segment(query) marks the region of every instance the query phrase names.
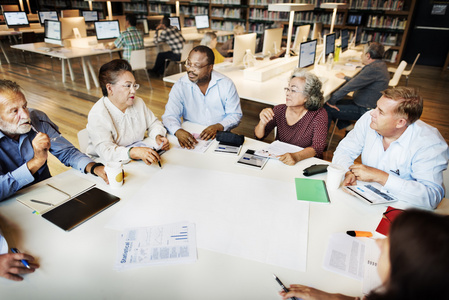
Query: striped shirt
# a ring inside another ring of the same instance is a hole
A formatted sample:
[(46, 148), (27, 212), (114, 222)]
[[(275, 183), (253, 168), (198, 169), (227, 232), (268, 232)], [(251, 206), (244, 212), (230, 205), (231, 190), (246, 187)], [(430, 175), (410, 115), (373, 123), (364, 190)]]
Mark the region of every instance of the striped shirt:
[(321, 158), (325, 147), (326, 147), (327, 127), (328, 120), (326, 111), (323, 107), (315, 111), (308, 111), (299, 121), (292, 125), (288, 125), (286, 118), (286, 112), (287, 108), (286, 104), (276, 105), (273, 109), (274, 113), (274, 118), (266, 124), (264, 139), (277, 125), (277, 133), (276, 140), (277, 140), (291, 144), (304, 148), (311, 147), (316, 151), (316, 157)]
[(172, 52), (176, 54), (181, 54), (185, 40), (177, 28), (173, 26), (168, 27), (162, 30), (158, 30), (156, 31), (155, 40), (154, 40), (156, 44), (159, 43), (164, 42), (170, 46)]
[(134, 50), (139, 50), (144, 49), (144, 45), (142, 33), (135, 27), (131, 26), (124, 30), (120, 35), (114, 42), (115, 47), (124, 49), (123, 55), (123, 59), (130, 61), (131, 51)]

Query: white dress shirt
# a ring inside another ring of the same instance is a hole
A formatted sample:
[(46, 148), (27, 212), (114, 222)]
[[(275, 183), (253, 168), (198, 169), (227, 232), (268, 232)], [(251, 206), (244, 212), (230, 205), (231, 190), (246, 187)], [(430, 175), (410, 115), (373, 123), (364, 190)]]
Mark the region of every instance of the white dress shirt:
[(419, 120), (408, 126), (404, 133), (385, 150), (383, 146), (383, 137), (370, 127), (371, 119), (370, 112), (366, 112), (357, 122), (353, 130), (339, 144), (334, 154), (332, 162), (347, 168), (353, 164), (355, 159), (361, 154), (363, 164), (387, 172), (389, 176), (384, 188), (399, 199), (417, 206), (435, 208), (444, 196), (443, 181), (443, 171), (447, 168), (448, 160), (448, 146), (437, 129)]
[(231, 79), (213, 70), (207, 91), (204, 95), (196, 83), (191, 82), (186, 75), (179, 79), (173, 86), (169, 95), (169, 99), (166, 105), (164, 114), (162, 118), (163, 123), (170, 133), (174, 134), (177, 130), (181, 128), (181, 119), (206, 126), (213, 125), (219, 123), (223, 126), (225, 131), (229, 130), (237, 126), (240, 122), (242, 115), (239, 97), (234, 84)]
[(155, 142), (153, 146), (157, 146), (155, 140), (157, 135), (166, 136), (166, 130), (157, 118), (147, 107), (141, 98), (136, 97), (133, 105), (127, 108), (124, 113), (119, 109), (105, 96), (98, 100), (89, 113), (87, 127), (89, 135), (89, 143), (86, 152), (90, 155), (98, 156), (106, 162), (112, 161), (119, 162), (129, 162), (128, 150), (131, 144), (141, 141), (145, 138), (145, 134), (148, 129), (148, 139)]

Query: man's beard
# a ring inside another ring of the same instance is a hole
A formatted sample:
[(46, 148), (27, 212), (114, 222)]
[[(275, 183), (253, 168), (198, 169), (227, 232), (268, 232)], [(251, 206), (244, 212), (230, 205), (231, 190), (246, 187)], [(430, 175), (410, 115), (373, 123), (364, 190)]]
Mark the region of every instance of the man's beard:
[[(0, 130), (4, 133), (8, 135), (18, 135), (28, 133), (31, 129), (31, 121), (28, 117), (27, 119), (21, 119), (18, 125), (17, 125), (3, 121), (5, 120), (0, 119)], [(26, 124), (24, 123), (28, 123), (27, 125), (23, 125), (21, 124)]]

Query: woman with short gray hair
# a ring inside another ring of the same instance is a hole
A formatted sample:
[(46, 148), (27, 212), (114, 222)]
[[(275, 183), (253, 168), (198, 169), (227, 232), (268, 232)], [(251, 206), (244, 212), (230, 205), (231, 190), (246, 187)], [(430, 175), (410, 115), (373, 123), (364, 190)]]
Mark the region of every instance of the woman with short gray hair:
[(326, 111), (323, 107), (324, 99), (322, 92), (321, 93), (322, 84), (317, 76), (307, 71), (296, 69), (291, 76), (288, 87), (285, 88), (286, 98), (286, 103), (262, 110), (260, 114), (260, 120), (255, 129), (255, 134), (257, 138), (262, 140), (277, 126), (277, 131), (276, 140), (296, 145), (305, 149), (294, 153), (287, 153), (278, 158), (287, 165), (293, 165), (304, 159), (315, 156), (321, 158), (326, 145), (327, 129), (328, 120)]

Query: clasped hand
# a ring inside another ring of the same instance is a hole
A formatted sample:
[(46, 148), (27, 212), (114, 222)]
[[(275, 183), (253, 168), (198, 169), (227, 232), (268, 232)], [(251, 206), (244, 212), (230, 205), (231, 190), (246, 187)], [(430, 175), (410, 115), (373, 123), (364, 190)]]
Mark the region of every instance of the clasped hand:
[(368, 182), (376, 182), (382, 185), (385, 185), (389, 175), (385, 172), (381, 170), (361, 164), (355, 164), (349, 167), (350, 171), (346, 173), (345, 178), (343, 184), (344, 186), (355, 185), (357, 184), (357, 180)]
[[(183, 129), (180, 129), (176, 131), (175, 135), (178, 139), (179, 144), (182, 148), (193, 149), (195, 148), (195, 146), (198, 142), (192, 134), (187, 131)], [(216, 136), (216, 132), (224, 130), (224, 128), (221, 124), (217, 123), (218, 124), (211, 125), (206, 128), (201, 132), (200, 137), (203, 140), (207, 140), (214, 139)]]

